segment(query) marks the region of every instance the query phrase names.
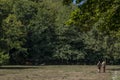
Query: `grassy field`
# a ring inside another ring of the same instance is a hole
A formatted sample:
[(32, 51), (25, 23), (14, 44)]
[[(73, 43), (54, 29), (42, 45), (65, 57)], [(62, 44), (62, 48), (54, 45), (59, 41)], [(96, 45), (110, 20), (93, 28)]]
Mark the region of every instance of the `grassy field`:
[(0, 80), (120, 80), (119, 75), (120, 77), (120, 66), (107, 66), (107, 70), (106, 73), (98, 73), (97, 70), (96, 66), (91, 66), (75, 65), (56, 65), (52, 66), (5, 66), (0, 68)]

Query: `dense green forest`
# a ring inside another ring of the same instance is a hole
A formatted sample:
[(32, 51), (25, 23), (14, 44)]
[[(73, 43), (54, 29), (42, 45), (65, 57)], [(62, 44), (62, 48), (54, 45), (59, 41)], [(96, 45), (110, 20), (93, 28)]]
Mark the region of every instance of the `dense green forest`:
[[(8, 64), (23, 65), (27, 65), (52, 64), (96, 64), (98, 60), (107, 60), (108, 65), (109, 64), (120, 64), (120, 0), (86, 0), (86, 2), (81, 5), (76, 5), (72, 3), (72, 0), (0, 0), (0, 65)], [(77, 0), (77, 4), (83, 0)]]

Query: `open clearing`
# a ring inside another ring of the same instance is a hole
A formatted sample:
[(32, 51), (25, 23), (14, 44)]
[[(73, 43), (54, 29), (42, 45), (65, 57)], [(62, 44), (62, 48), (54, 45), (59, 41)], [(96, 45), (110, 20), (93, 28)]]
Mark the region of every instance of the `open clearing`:
[(106, 73), (98, 73), (97, 70), (96, 66), (76, 65), (52, 65), (54, 66), (50, 65), (52, 66), (5, 66), (0, 68), (0, 80), (114, 80), (112, 79), (116, 80), (120, 80), (119, 75), (120, 77), (120, 66), (107, 66), (107, 70)]

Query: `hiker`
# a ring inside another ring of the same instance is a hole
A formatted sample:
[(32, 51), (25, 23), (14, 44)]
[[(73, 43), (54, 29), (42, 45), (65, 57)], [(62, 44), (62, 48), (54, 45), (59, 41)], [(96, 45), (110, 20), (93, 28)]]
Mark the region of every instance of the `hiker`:
[(100, 74), (101, 70), (101, 62), (99, 60), (97, 64), (98, 71)]
[(102, 68), (103, 72), (106, 72), (106, 61), (103, 61), (102, 64)]

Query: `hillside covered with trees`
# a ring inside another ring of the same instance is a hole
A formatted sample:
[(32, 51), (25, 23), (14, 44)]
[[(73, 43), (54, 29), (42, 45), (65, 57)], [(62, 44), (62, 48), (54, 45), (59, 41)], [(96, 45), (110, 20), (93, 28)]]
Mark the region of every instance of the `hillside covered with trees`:
[[(76, 0), (76, 2), (71, 0), (0, 0), (0, 65), (6, 64), (23, 65), (31, 64), (35, 65), (44, 64), (96, 64), (98, 60), (107, 60), (108, 65), (109, 64), (120, 64), (120, 0)], [(83, 1), (85, 2), (81, 3), (79, 3)]]

